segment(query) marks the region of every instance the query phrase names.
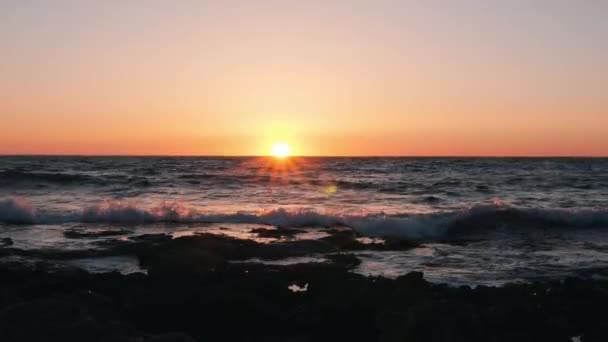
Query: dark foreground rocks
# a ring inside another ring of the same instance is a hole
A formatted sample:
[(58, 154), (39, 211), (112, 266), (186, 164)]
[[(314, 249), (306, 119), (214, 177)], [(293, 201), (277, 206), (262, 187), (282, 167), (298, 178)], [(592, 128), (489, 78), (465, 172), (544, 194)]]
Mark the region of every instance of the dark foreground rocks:
[[(606, 309), (608, 304), (608, 283), (595, 281), (571, 279), (555, 283), (509, 286), (501, 288), (452, 288), (429, 284), (416, 272), (394, 280), (365, 278), (328, 265), (303, 265), (284, 267), (239, 264), (214, 272), (165, 276), (102, 274), (95, 275), (76, 270), (51, 273), (33, 270), (0, 269), (0, 341), (375, 341), (570, 341), (573, 336), (583, 336), (581, 341), (607, 341)], [(294, 286), (307, 291), (294, 292)]]
[[(0, 265), (0, 342), (23, 341), (266, 341), (506, 341), (608, 341), (608, 281), (567, 278), (561, 281), (499, 287), (455, 288), (427, 283), (421, 273), (411, 273), (394, 280), (362, 277), (349, 271), (359, 260), (347, 250), (362, 248), (343, 236), (322, 241), (292, 242), (270, 245), (208, 235), (176, 239), (157, 235), (147, 235), (108, 248), (102, 254), (127, 253), (137, 256), (149, 274), (122, 275), (117, 273), (92, 274), (76, 269), (46, 268), (43, 261), (30, 268), (17, 263)], [(243, 262), (249, 258), (277, 258), (302, 255), (312, 252), (325, 253), (327, 262), (284, 266), (265, 265)], [(24, 256), (23, 251), (6, 246), (5, 253)], [(49, 252), (29, 252), (36, 257), (46, 256)]]

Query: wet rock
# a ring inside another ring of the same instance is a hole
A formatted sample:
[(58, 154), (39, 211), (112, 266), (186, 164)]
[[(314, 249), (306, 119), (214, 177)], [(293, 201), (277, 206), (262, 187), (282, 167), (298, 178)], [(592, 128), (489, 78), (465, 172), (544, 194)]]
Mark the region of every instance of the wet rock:
[(270, 238), (274, 238), (278, 239), (287, 237), (291, 237), (298, 234), (305, 233), (305, 230), (289, 228), (270, 229), (260, 228), (256, 228), (251, 230), (251, 232), (257, 234), (258, 237)]
[(13, 241), (12, 239), (7, 237), (8, 238), (4, 238), (0, 239), (0, 247), (4, 247), (11, 246), (13, 245)]
[(197, 341), (187, 334), (178, 332), (176, 333), (171, 333), (155, 336), (150, 337), (145, 340), (147, 342), (195, 342)]
[(340, 249), (345, 250), (362, 250), (366, 248), (366, 245), (357, 240), (357, 235), (354, 231), (350, 230), (334, 230), (330, 233), (331, 235), (323, 238), (320, 240), (327, 242)]
[(373, 244), (372, 246), (379, 250), (405, 250), (415, 248), (420, 246), (420, 243), (414, 241), (401, 239), (389, 238), (384, 238), (385, 242), (382, 244)]
[(426, 282), (424, 279), (424, 274), (421, 272), (411, 272), (399, 277), (395, 281), (402, 286), (419, 290), (427, 289), (430, 287), (430, 283)]
[(242, 240), (229, 237), (210, 234), (200, 234), (193, 236), (188, 236), (167, 240), (157, 237), (150, 237), (129, 247), (139, 258), (141, 266), (147, 268), (150, 274), (163, 273), (174, 273), (201, 274), (225, 268), (228, 261), (233, 260), (244, 260), (253, 258), (272, 259), (279, 259), (297, 256), (304, 256), (316, 253), (336, 252), (335, 248), (326, 243), (313, 240), (280, 242), (268, 244), (262, 244), (247, 240)]
[(340, 266), (346, 269), (350, 269), (357, 266), (362, 262), (355, 255), (348, 253), (336, 253), (330, 254), (324, 256), (329, 260), (335, 264)]
[[(120, 249), (136, 254), (151, 275), (92, 274), (76, 269), (51, 269), (0, 265), (0, 341), (328, 341), (567, 341), (573, 336), (583, 336), (582, 341), (608, 341), (608, 332), (605, 328), (605, 309), (608, 305), (608, 281), (569, 279), (498, 287), (456, 288), (428, 283), (421, 272), (413, 272), (395, 279), (366, 277), (349, 272), (358, 259), (328, 241), (317, 241), (263, 244), (213, 235), (204, 235), (171, 239), (157, 234), (132, 239)], [(289, 265), (235, 264), (226, 261), (266, 256), (283, 257), (312, 250), (330, 251), (324, 255), (330, 262)], [(295, 284), (307, 290), (294, 293), (287, 289)]]
[(67, 238), (75, 239), (86, 238), (93, 238), (113, 236), (126, 235), (131, 232), (124, 230), (112, 230), (90, 231), (86, 231), (74, 229), (70, 229), (63, 232), (64, 236)]
[(137, 336), (136, 331), (127, 324), (117, 322), (112, 320), (113, 308), (107, 308), (108, 302), (101, 299), (94, 299), (76, 295), (65, 297), (52, 297), (36, 299), (22, 302), (9, 306), (0, 312), (0, 340), (7, 341), (98, 341), (107, 340), (121, 336)]
[(140, 243), (135, 250), (141, 266), (146, 267), (151, 275), (162, 274), (201, 274), (215, 270), (225, 265), (228, 258), (232, 258), (236, 255), (238, 244), (236, 239), (226, 238), (208, 234), (204, 235), (182, 237), (175, 239), (167, 239), (163, 237), (156, 236), (138, 237)]
[(24, 249), (9, 247), (4, 248), (0, 248), (0, 256), (16, 256), (25, 257), (31, 259), (46, 259), (44, 260), (53, 259), (62, 260), (80, 258), (88, 258), (105, 256), (105, 251), (97, 250), (68, 250), (53, 248), (29, 249)]

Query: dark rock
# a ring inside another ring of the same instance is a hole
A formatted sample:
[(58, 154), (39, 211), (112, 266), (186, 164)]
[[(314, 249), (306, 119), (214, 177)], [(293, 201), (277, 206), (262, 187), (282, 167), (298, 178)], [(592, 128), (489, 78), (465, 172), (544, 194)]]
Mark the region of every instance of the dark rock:
[(69, 230), (63, 232), (64, 236), (68, 238), (76, 239), (83, 238), (87, 238), (106, 237), (111, 236), (126, 235), (131, 232), (124, 230), (113, 230), (91, 231), (84, 231), (73, 229)]
[(306, 232), (305, 230), (289, 228), (269, 229), (261, 228), (251, 229), (251, 232), (257, 234), (258, 237), (270, 238), (274, 238), (281, 239), (279, 238), (289, 237)]
[(197, 341), (190, 336), (186, 334), (177, 332), (179, 333), (171, 333), (155, 336), (150, 337), (145, 340), (147, 342), (195, 342)]
[[(349, 238), (343, 235), (336, 241), (295, 241), (264, 244), (213, 235), (204, 234), (174, 239), (163, 235), (140, 236), (112, 246), (105, 253), (131, 253), (138, 256), (142, 265), (148, 268), (149, 275), (92, 274), (76, 269), (52, 269), (44, 266), (24, 267), (0, 265), (0, 341), (156, 341), (428, 341), (569, 341), (571, 337), (584, 335), (583, 341), (608, 341), (608, 331), (605, 327), (605, 309), (608, 305), (608, 281), (575, 278), (499, 287), (456, 288), (428, 283), (421, 272), (412, 272), (393, 280), (360, 276), (349, 271), (359, 260), (338, 246), (346, 246)], [(311, 250), (320, 251), (330, 262), (280, 266), (228, 262), (256, 257), (281, 258), (289, 256), (309, 255)], [(295, 284), (302, 287), (308, 284), (307, 291), (294, 293), (287, 288)]]
[(326, 258), (330, 260), (330, 261), (347, 269), (353, 268), (357, 266), (361, 263), (361, 260), (356, 257), (355, 255), (347, 253), (333, 253), (335, 254), (330, 254), (326, 255)]
[(340, 249), (345, 250), (362, 250), (366, 248), (366, 245), (356, 240), (357, 236), (355, 232), (351, 230), (334, 230), (331, 235), (323, 238), (320, 240), (327, 242)]
[(429, 289), (430, 284), (424, 280), (424, 276), (422, 272), (411, 272), (399, 277), (395, 280), (399, 285), (419, 290), (424, 289)]
[(389, 238), (385, 238), (384, 244), (376, 244), (375, 247), (381, 250), (405, 250), (415, 248), (421, 245), (417, 242), (409, 240), (401, 239)]
[[(0, 340), (5, 341), (241, 341), (245, 340), (286, 341), (525, 341), (568, 341), (570, 337), (583, 335), (586, 341), (605, 341), (608, 335), (604, 327), (604, 311), (608, 301), (608, 282), (573, 279), (559, 282), (513, 285), (502, 287), (454, 288), (429, 284), (420, 272), (412, 272), (395, 280), (363, 277), (329, 265), (310, 264), (282, 267), (243, 264), (229, 266), (208, 272), (178, 276), (179, 272), (159, 272), (154, 276), (109, 274), (94, 275), (77, 271), (47, 272), (0, 268)], [(195, 242), (221, 251), (221, 241), (195, 240), (177, 242), (182, 247)], [(293, 293), (287, 289), (292, 284), (309, 285), (306, 292)], [(334, 254), (328, 258), (343, 262), (353, 257), (348, 254)]]

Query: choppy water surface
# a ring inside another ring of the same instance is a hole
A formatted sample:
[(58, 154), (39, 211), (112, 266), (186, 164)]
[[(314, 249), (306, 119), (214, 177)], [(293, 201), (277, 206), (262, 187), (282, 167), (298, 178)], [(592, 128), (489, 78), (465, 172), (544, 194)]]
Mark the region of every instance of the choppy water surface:
[[(510, 281), (578, 274), (600, 276), (600, 269), (608, 265), (608, 159), (400, 158), (290, 158), (283, 160), (267, 158), (124, 158), (46, 157), (2, 157), (0, 161), (0, 238), (10, 237), (16, 248), (51, 248), (74, 249), (95, 248), (95, 241), (117, 236), (96, 236), (86, 239), (70, 239), (63, 233), (67, 230), (124, 230), (123, 238), (141, 234), (164, 232), (176, 236), (204, 231), (272, 243), (272, 239), (258, 237), (249, 230), (258, 227), (305, 227), (308, 232), (301, 239), (314, 239), (323, 234), (317, 227), (341, 226), (353, 229), (367, 237), (393, 237), (424, 241), (424, 247), (406, 251), (360, 252), (363, 262), (356, 272), (392, 277), (412, 270), (422, 270), (429, 280), (458, 284), (499, 284)], [(132, 260), (115, 258), (106, 260), (74, 260), (75, 264), (97, 271), (110, 269), (137, 270)]]

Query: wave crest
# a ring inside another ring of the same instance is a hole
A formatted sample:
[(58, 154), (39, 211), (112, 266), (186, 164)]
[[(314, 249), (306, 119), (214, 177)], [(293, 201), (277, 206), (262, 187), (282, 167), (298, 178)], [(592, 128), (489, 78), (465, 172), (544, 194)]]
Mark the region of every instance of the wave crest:
[(80, 218), (82, 222), (94, 223), (98, 222), (109, 223), (135, 223), (158, 222), (179, 222), (190, 221), (189, 217), (194, 214), (178, 202), (162, 202), (158, 206), (147, 209), (140, 208), (131, 204), (118, 201), (106, 201), (102, 204), (85, 208)]
[(25, 201), (20, 199), (10, 198), (8, 199), (0, 200), (0, 222), (7, 223), (24, 224), (33, 223), (37, 223), (37, 216), (35, 210)]
[(107, 201), (95, 206), (87, 207), (78, 212), (54, 213), (43, 213), (33, 208), (24, 201), (16, 199), (0, 200), (0, 222), (12, 224), (57, 223), (77, 222), (137, 224), (159, 222), (184, 223), (238, 223), (263, 224), (281, 227), (318, 227), (347, 226), (366, 236), (375, 237), (392, 237), (408, 239), (434, 239), (449, 236), (458, 236), (476, 232), (490, 231), (504, 226), (511, 229), (552, 228), (587, 228), (608, 227), (608, 209), (583, 210), (533, 209), (516, 208), (497, 205), (473, 207), (467, 210), (444, 213), (392, 215), (377, 214), (359, 215), (347, 215), (336, 213), (322, 213), (310, 210), (287, 210), (282, 208), (255, 213), (205, 213), (190, 209), (178, 202), (162, 202), (158, 205), (150, 208), (143, 208), (127, 202), (115, 201)]

